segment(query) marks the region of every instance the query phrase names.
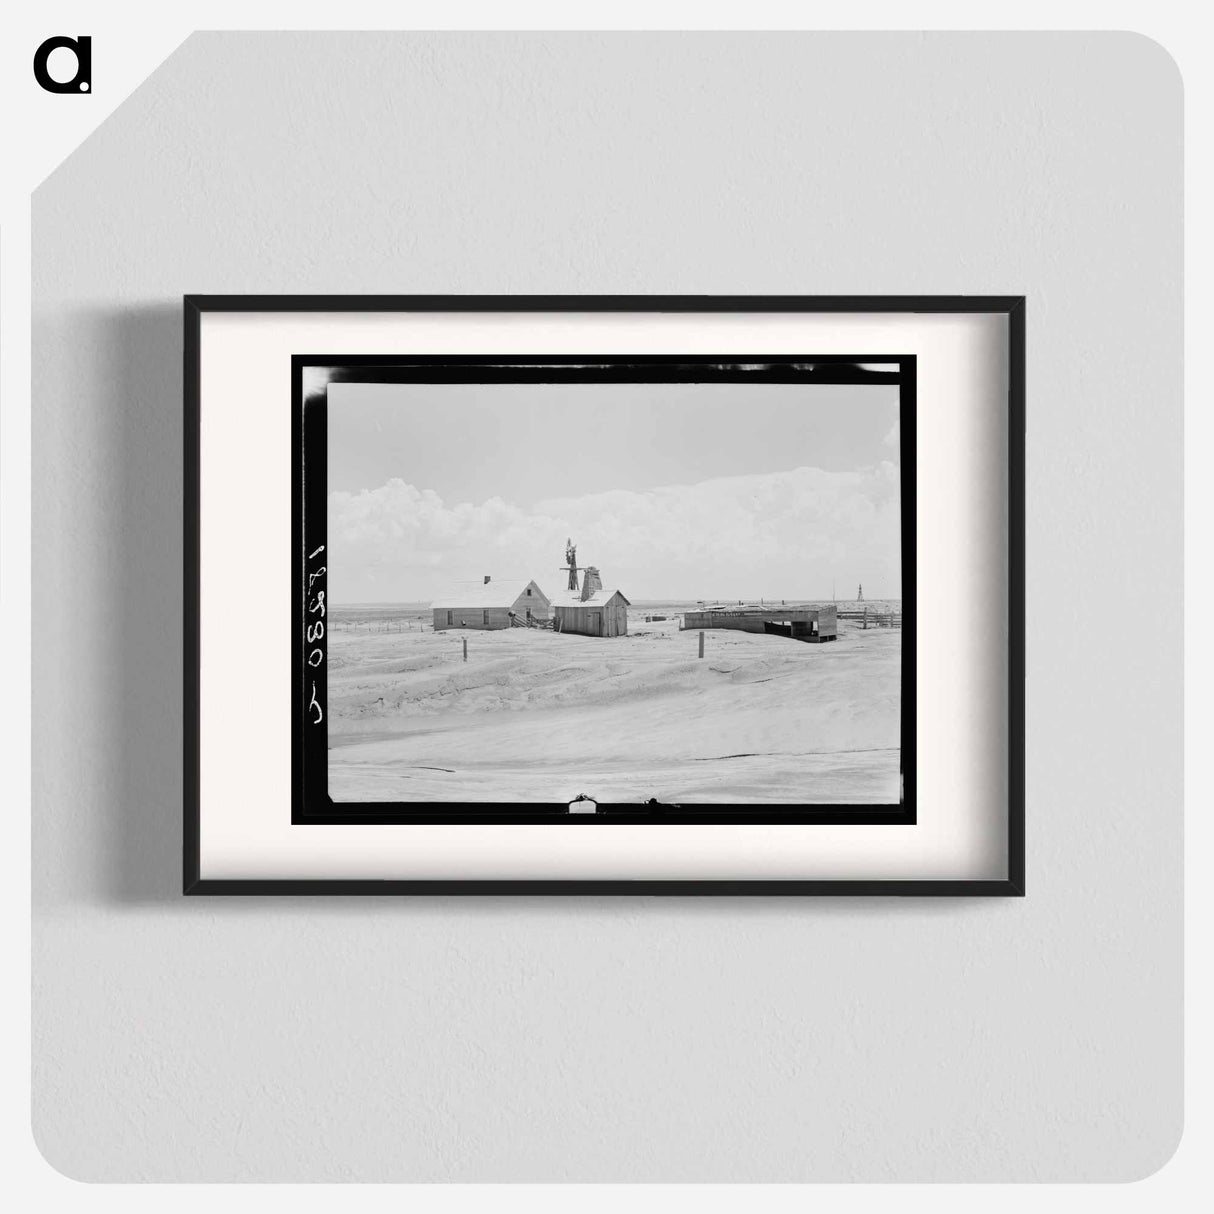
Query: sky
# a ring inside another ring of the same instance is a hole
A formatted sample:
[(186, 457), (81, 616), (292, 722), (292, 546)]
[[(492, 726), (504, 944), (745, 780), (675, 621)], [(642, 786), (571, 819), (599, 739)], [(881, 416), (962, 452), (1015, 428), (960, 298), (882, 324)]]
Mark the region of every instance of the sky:
[(575, 539), (579, 565), (597, 565), (604, 581), (637, 600), (744, 598), (853, 598), (861, 581), (867, 598), (900, 598), (898, 429), (897, 388), (887, 385), (669, 384), (449, 385), (334, 384), (329, 386), (329, 593), (333, 603), (426, 601), (454, 582), (480, 582), (483, 575), (533, 578), (549, 593), (562, 588), (565, 538)]

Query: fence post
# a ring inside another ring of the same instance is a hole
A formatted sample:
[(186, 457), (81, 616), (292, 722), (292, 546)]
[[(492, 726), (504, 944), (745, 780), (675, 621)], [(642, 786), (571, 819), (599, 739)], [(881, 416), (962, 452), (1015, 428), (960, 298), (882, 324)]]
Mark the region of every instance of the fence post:
[(462, 640), (463, 650), (463, 661), (466, 662), (467, 660), (467, 641), (466, 637)]
[(867, 606), (865, 606), (864, 611), (863, 626), (863, 630), (867, 630)]
[(701, 660), (704, 656), (705, 648), (705, 633), (701, 630), (699, 634), (699, 657)]

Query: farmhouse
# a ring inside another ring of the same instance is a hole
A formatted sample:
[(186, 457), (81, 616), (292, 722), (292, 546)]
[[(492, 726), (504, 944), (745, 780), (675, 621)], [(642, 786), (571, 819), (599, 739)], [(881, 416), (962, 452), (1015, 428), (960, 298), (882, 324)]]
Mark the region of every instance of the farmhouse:
[(740, 605), (736, 607), (710, 607), (703, 610), (685, 612), (681, 627), (685, 630), (722, 628), (781, 635), (813, 643), (833, 641), (837, 639), (837, 616), (835, 606), (784, 606), (776, 607)]
[(515, 625), (530, 626), (550, 620), (550, 601), (534, 580), (514, 579), (495, 580), (486, 575), (481, 583), (466, 583), (455, 586), (432, 602), (433, 626), (436, 631), (452, 628), (464, 628), (484, 630), (504, 629)]
[(582, 590), (571, 589), (556, 595), (552, 601), (555, 631), (600, 637), (626, 636), (628, 630), (627, 613), (630, 602), (617, 588), (603, 588), (596, 567), (585, 568)]

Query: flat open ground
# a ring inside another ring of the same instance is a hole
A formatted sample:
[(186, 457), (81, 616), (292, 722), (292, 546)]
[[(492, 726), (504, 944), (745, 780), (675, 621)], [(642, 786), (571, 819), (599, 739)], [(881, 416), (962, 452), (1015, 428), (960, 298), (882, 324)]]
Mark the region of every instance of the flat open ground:
[[(603, 802), (742, 802), (887, 803), (899, 800), (900, 630), (847, 628), (836, 642), (818, 645), (775, 636), (709, 629), (704, 660), (697, 659), (698, 632), (679, 632), (677, 620), (653, 623), (630, 619), (630, 636), (602, 640), (533, 630), (366, 633), (337, 631), (329, 634), (329, 792), (336, 801), (568, 801), (581, 792)], [(466, 636), (469, 660), (460, 658)]]

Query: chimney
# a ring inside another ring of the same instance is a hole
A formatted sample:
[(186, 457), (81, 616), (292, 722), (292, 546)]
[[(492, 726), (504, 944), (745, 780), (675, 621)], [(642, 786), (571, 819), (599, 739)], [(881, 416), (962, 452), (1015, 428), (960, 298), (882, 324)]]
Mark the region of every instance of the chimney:
[(483, 584), (489, 584), (491, 580), (491, 575), (484, 575), (483, 580)]

